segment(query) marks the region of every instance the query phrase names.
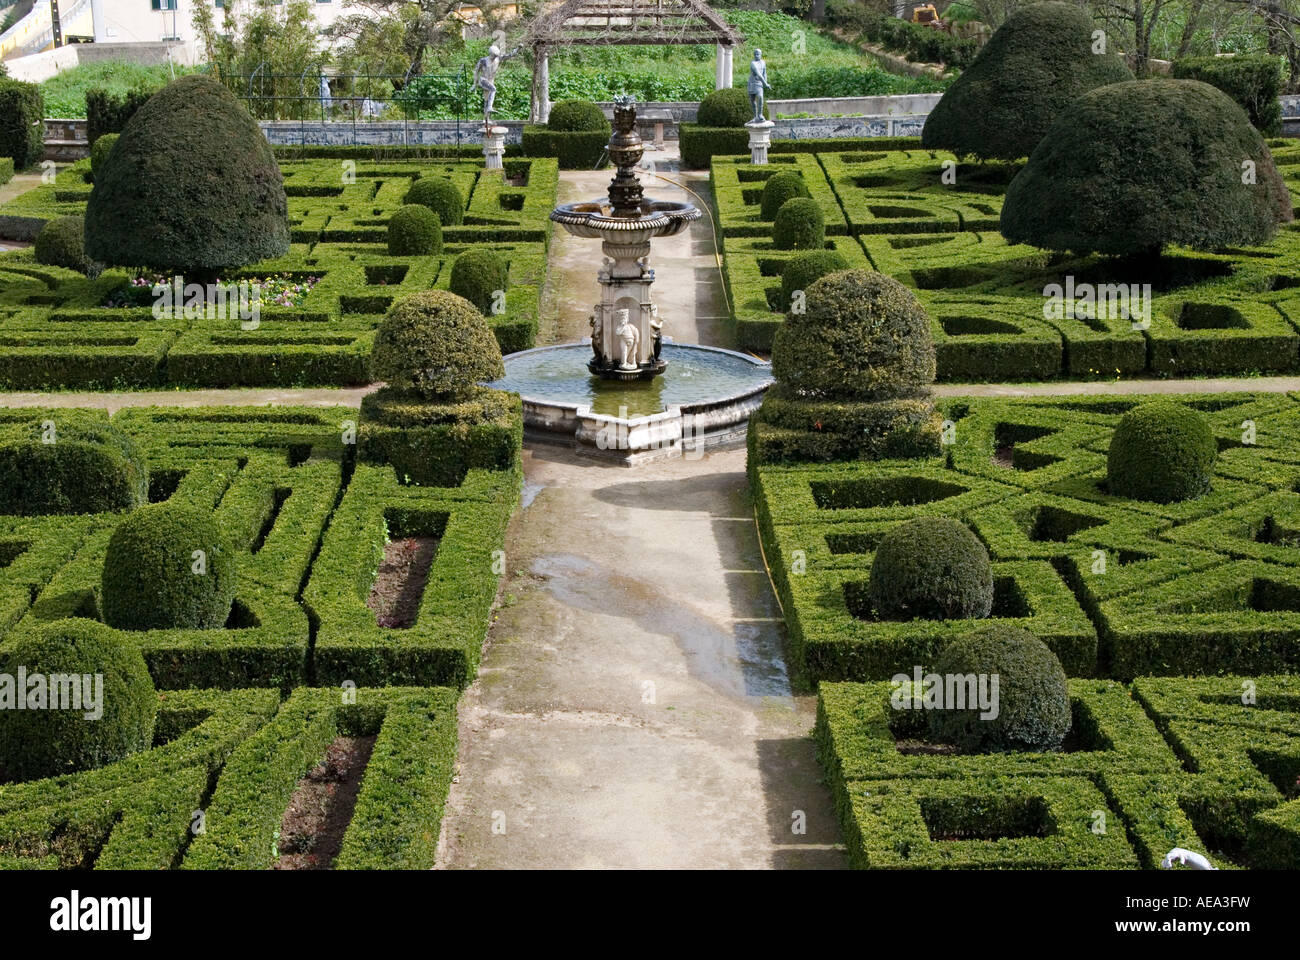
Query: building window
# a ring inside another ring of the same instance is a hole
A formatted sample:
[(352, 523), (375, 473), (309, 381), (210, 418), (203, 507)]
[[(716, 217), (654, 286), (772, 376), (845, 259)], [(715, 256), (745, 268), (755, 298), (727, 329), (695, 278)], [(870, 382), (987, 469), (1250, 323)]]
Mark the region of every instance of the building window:
[(151, 8), (154, 10), (175, 10), (177, 7), (177, 0), (151, 0)]

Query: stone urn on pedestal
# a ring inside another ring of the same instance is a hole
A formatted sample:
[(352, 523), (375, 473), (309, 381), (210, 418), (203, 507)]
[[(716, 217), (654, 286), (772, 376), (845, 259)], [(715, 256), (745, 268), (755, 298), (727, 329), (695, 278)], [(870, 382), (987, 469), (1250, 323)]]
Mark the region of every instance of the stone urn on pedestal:
[(631, 96), (615, 98), (613, 132), (607, 148), (616, 171), (606, 198), (558, 206), (550, 217), (574, 236), (601, 239), (605, 259), (597, 274), (602, 294), (591, 319), (593, 356), (587, 367), (592, 373), (606, 379), (625, 380), (649, 379), (663, 372), (667, 364), (660, 356), (662, 322), (650, 294), (655, 275), (648, 263), (652, 238), (674, 236), (703, 214), (690, 203), (658, 201), (645, 197), (635, 170), (645, 150), (636, 128), (636, 104)]

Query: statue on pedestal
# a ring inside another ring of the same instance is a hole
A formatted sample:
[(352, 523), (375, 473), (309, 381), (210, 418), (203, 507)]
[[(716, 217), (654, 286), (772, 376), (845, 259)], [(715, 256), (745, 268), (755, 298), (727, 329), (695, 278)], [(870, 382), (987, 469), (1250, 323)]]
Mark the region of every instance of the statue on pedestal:
[(494, 105), (496, 91), (495, 78), (503, 60), (511, 58), (518, 53), (519, 47), (504, 55), (495, 43), (489, 46), (488, 54), (477, 61), (473, 74), (473, 86), (483, 92), (483, 116), (485, 127), (491, 127), (491, 114), (495, 112)]
[(638, 352), (640, 333), (636, 326), (631, 323), (629, 310), (621, 309), (615, 312), (615, 319), (618, 324), (614, 333), (621, 343), (621, 369), (628, 370), (635, 370), (638, 366)]
[(602, 325), (597, 322), (597, 318), (595, 314), (589, 315), (589, 324), (592, 330), (591, 337), (591, 342), (593, 353), (597, 362), (603, 361), (602, 338), (603, 334)]
[(771, 91), (768, 81), (766, 64), (762, 58), (762, 49), (755, 48), (747, 85), (747, 91), (754, 110), (752, 122), (756, 123), (764, 121), (765, 91)]
[(662, 330), (663, 322), (659, 317), (658, 305), (651, 305), (651, 314), (650, 327), (652, 332), (653, 356), (656, 361), (660, 359), (662, 347)]

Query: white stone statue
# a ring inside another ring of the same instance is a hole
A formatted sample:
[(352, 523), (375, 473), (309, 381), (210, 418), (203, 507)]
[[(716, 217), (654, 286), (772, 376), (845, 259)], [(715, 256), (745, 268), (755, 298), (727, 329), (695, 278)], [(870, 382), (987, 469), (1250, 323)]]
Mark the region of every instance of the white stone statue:
[(768, 82), (766, 65), (762, 57), (762, 50), (756, 47), (750, 67), (750, 72), (747, 84), (747, 91), (754, 110), (754, 114), (751, 122), (757, 123), (764, 121), (765, 91), (770, 91), (771, 87)]
[(621, 369), (628, 370), (634, 370), (638, 368), (638, 352), (640, 333), (636, 326), (631, 322), (629, 309), (620, 309), (615, 312), (615, 319), (617, 323), (615, 334), (622, 345), (621, 360)]
[(652, 333), (653, 355), (656, 360), (660, 359), (662, 344), (662, 330), (663, 322), (659, 317), (659, 310), (657, 305), (651, 305), (651, 319), (649, 325)]
[(502, 53), (499, 47), (495, 43), (489, 46), (488, 54), (477, 61), (473, 75), (474, 87), (483, 91), (483, 116), (485, 125), (490, 125), (496, 93), (495, 78), (503, 60), (509, 59), (518, 53), (518, 47), (506, 54)]
[(1195, 870), (1217, 870), (1204, 855), (1181, 848), (1173, 848), (1163, 859), (1160, 866), (1164, 869), (1171, 869), (1175, 863), (1190, 867)]

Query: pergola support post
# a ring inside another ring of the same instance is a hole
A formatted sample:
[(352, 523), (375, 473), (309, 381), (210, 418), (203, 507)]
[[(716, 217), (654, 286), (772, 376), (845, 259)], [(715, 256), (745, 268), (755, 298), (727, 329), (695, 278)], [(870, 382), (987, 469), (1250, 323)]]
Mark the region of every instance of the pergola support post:
[(535, 49), (535, 58), (530, 122), (537, 124), (545, 124), (549, 118), (549, 51), (545, 45), (538, 45)]

